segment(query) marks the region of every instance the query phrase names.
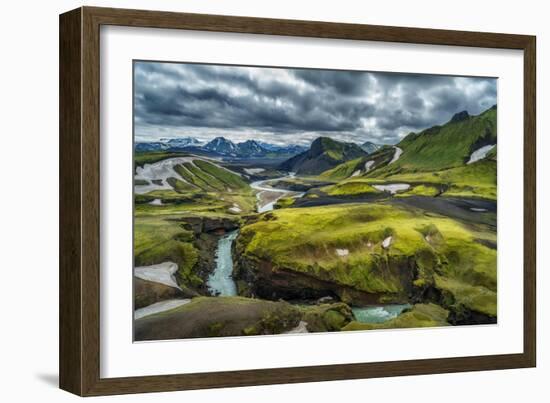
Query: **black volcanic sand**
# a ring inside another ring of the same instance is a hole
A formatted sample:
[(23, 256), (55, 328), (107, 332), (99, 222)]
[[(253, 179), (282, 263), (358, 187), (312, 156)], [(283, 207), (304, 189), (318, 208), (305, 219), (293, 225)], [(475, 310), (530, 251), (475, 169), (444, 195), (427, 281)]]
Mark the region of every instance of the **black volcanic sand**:
[[(443, 197), (413, 196), (405, 197), (392, 198), (389, 202), (422, 209), (452, 218), (473, 223), (481, 223), (496, 228), (497, 210), (497, 202), (488, 200), (471, 198)], [(471, 208), (478, 209), (485, 209), (485, 212), (476, 211), (472, 211)]]
[(293, 208), (298, 207), (311, 207), (340, 204), (359, 203), (377, 202), (383, 200), (388, 199), (388, 195), (384, 193), (379, 193), (375, 194), (369, 194), (356, 197), (340, 197), (334, 196), (320, 195), (315, 198), (310, 198), (304, 197), (296, 199), (295, 203), (292, 206)]
[[(322, 206), (340, 204), (377, 202), (384, 201), (401, 205), (405, 205), (470, 223), (477, 224), (484, 224), (496, 228), (496, 222), (497, 202), (488, 200), (471, 198), (449, 197), (413, 196), (403, 197), (389, 197), (387, 193), (381, 193), (379, 194), (370, 194), (357, 197), (339, 197), (320, 195), (316, 198), (307, 198), (307, 197), (296, 199), (293, 208)], [(488, 211), (473, 211), (472, 209), (483, 209)]]

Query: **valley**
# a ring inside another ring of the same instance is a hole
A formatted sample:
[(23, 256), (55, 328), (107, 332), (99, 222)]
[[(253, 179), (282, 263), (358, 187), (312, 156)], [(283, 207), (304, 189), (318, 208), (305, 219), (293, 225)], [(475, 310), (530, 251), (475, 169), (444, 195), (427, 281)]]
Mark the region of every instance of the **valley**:
[(377, 329), (486, 324), (497, 323), (497, 194), (496, 105), (475, 116), (460, 111), (448, 123), (405, 136), (399, 143), (388, 145), (350, 143), (319, 135), (308, 147), (300, 145), (277, 146), (250, 140), (236, 144), (220, 136), (205, 144), (185, 139), (136, 144), (134, 175), (134, 295), (136, 341), (186, 338), (340, 331), (369, 331)]

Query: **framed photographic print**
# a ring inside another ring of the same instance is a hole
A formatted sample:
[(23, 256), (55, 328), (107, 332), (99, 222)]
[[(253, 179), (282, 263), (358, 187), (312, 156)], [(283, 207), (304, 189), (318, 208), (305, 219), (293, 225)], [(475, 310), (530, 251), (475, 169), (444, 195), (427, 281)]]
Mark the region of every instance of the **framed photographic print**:
[(519, 35), (82, 7), (60, 16), (60, 387), (83, 396), (530, 367), (535, 366), (535, 198), (535, 37)]

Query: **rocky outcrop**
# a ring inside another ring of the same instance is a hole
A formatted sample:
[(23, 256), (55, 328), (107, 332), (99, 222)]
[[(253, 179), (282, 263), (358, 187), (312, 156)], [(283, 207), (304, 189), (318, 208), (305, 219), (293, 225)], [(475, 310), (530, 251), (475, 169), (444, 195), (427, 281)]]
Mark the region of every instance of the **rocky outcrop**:
[(196, 265), (194, 269), (198, 276), (203, 280), (203, 284), (199, 288), (200, 293), (208, 296), (207, 281), (209, 276), (214, 270), (216, 266), (216, 251), (220, 237), (220, 236), (210, 233), (202, 233), (197, 235), (194, 244), (200, 254)]
[(182, 222), (183, 227), (188, 230), (193, 232), (196, 236), (202, 233), (215, 233), (222, 235), (226, 232), (239, 228), (239, 224), (237, 220), (223, 217), (188, 216), (177, 220)]
[(235, 261), (234, 277), (236, 281), (239, 295), (275, 300), (281, 299), (288, 300), (314, 300), (329, 296), (338, 301), (361, 306), (370, 304), (387, 303), (406, 303), (411, 294), (414, 271), (404, 262), (407, 268), (403, 270), (402, 289), (399, 293), (371, 293), (332, 281), (328, 278), (323, 279), (301, 272), (279, 267), (274, 267), (271, 262), (260, 259), (254, 259), (242, 253), (235, 252)]
[(189, 298), (199, 295), (191, 290), (184, 288), (180, 288), (172, 287), (161, 283), (145, 280), (134, 276), (134, 308), (137, 309), (145, 307), (158, 302), (171, 299), (185, 298)]
[(344, 303), (335, 303), (333, 304), (324, 304), (308, 306), (303, 308), (303, 321), (307, 324), (306, 327), (309, 332), (316, 332), (339, 331), (355, 319), (350, 307)]

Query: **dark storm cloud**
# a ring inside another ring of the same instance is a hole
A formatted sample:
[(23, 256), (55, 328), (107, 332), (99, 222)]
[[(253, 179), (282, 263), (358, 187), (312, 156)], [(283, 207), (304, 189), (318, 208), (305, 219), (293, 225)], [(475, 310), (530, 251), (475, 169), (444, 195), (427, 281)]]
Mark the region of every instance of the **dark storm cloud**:
[(340, 140), (359, 142), (369, 140), (381, 143), (396, 143), (404, 134), (446, 122), (454, 113), (464, 110), (477, 114), (496, 103), (496, 79), (406, 74), (294, 69), (280, 69), (170, 63), (136, 62), (134, 77), (135, 90), (134, 109), (136, 136), (138, 140), (154, 140), (161, 137), (192, 136), (207, 140), (221, 134), (237, 142), (251, 138), (278, 143), (306, 143), (321, 135), (329, 135)]

